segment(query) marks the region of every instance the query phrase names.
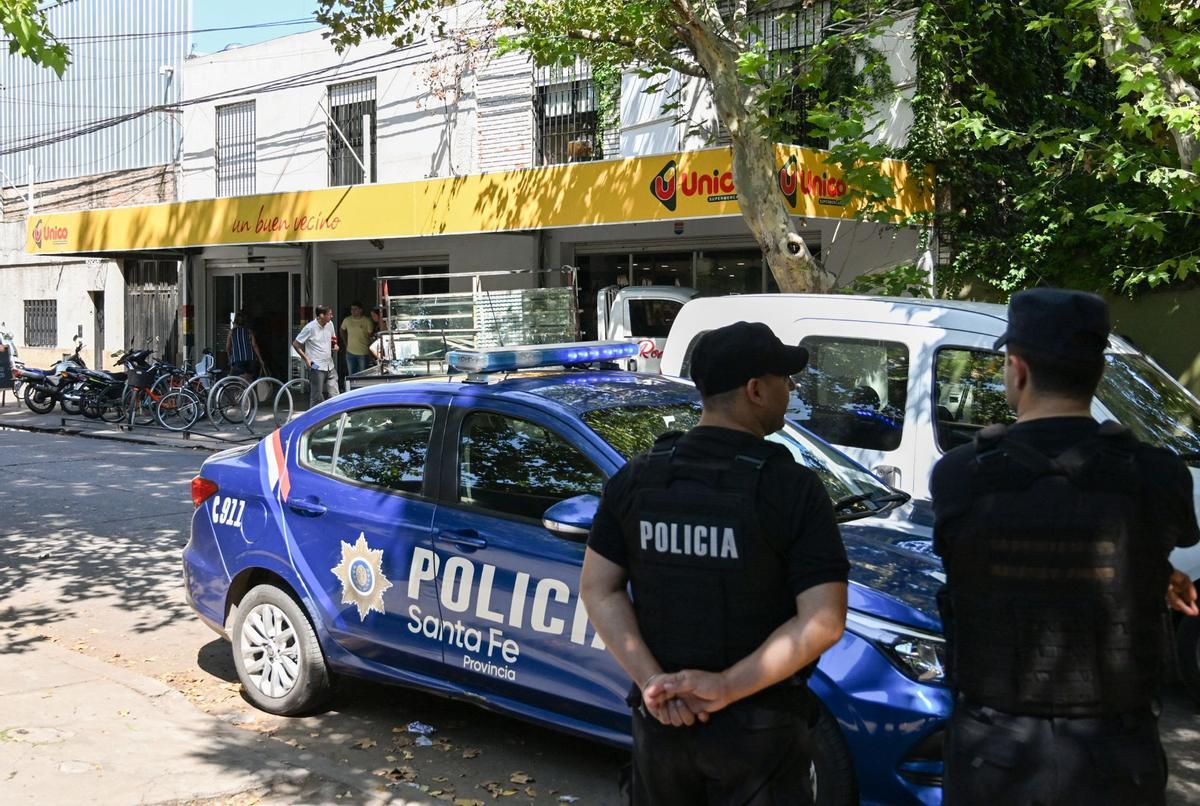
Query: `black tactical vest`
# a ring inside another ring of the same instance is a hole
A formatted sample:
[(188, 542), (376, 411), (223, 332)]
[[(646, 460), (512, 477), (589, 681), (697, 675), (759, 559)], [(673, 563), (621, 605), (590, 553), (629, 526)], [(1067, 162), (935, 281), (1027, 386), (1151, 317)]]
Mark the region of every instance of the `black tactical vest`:
[(1042, 716), (1083, 717), (1118, 714), (1147, 706), (1162, 679), (1165, 642), (1164, 599), (1167, 572), (1162, 554), (1151, 546), (1148, 520), (1142, 511), (1136, 441), (1123, 426), (1111, 422), (1101, 425), (1098, 435), (1051, 459), (1034, 448), (1007, 437), (1003, 426), (989, 427), (976, 438), (976, 456), (971, 468), (970, 500), (954, 524), (953, 547), (947, 564), (949, 613), (944, 613), (951, 641), (951, 675), (959, 691), (975, 702), (1009, 713)]
[(659, 437), (645, 462), (634, 472), (632, 504), (624, 514), (623, 525), (634, 606), (641, 632), (654, 657), (668, 671), (686, 668), (720, 671), (754, 651), (780, 625), (796, 613), (795, 602), (787, 586), (785, 557), (762, 530), (756, 514), (756, 490), (761, 469), (780, 449), (766, 441), (731, 461), (713, 465), (691, 463), (676, 456), (675, 445), (682, 433), (674, 432)]

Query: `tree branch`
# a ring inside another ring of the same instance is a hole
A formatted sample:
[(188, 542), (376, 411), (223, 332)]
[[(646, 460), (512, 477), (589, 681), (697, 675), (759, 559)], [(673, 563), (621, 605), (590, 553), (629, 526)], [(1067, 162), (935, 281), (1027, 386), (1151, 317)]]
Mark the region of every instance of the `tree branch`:
[[(1102, 40), (1106, 61), (1114, 71), (1122, 65), (1118, 56), (1123, 50), (1149, 64), (1168, 93), (1168, 102), (1178, 105), (1200, 106), (1200, 91), (1176, 72), (1167, 67), (1161, 56), (1138, 28), (1130, 0), (1102, 0), (1095, 9), (1102, 31)], [(1200, 158), (1200, 139), (1189, 132), (1167, 127), (1174, 141), (1183, 168), (1190, 169)]]
[[(572, 29), (564, 32), (565, 38), (582, 41), (613, 44), (627, 49), (636, 57), (643, 46), (631, 39), (627, 38), (584, 29)], [(687, 59), (677, 53), (664, 48), (653, 57), (673, 70), (692, 77), (707, 78), (707, 73), (700, 65), (693, 61)]]

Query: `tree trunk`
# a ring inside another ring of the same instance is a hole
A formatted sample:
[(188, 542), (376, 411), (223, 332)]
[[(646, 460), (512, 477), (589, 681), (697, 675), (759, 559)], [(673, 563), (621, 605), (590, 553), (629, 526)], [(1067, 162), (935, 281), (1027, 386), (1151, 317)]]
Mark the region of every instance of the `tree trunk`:
[[(1103, 33), (1102, 41), (1105, 58), (1114, 73), (1121, 65), (1121, 58), (1114, 58), (1122, 51), (1150, 66), (1161, 83), (1169, 100), (1194, 106), (1200, 106), (1200, 90), (1168, 67), (1161, 55), (1136, 27), (1135, 12), (1129, 0), (1105, 0), (1097, 5), (1096, 13)], [(1175, 143), (1181, 166), (1186, 170), (1194, 170), (1200, 157), (1200, 139), (1184, 128), (1176, 126), (1167, 129)]]
[(718, 116), (730, 133), (732, 144), (732, 172), (743, 217), (761, 249), (781, 292), (790, 293), (812, 293), (829, 291), (833, 285), (832, 278), (815, 259), (797, 230), (777, 183), (777, 167), (774, 145), (754, 129), (750, 119), (755, 100), (754, 90), (739, 79), (736, 66), (738, 51), (723, 30), (724, 26), (714, 10), (707, 18), (700, 9), (677, 3), (683, 19), (679, 33), (707, 73)]

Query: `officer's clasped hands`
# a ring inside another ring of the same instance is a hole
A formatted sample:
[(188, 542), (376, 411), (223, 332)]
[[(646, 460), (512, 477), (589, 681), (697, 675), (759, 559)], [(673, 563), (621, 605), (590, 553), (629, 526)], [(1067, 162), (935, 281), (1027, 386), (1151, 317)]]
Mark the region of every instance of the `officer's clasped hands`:
[[(711, 714), (728, 706), (731, 702), (720, 674), (695, 670), (684, 670), (676, 673), (654, 675), (648, 680), (643, 692), (643, 701), (648, 709), (662, 724), (691, 725), (696, 721), (707, 722)], [(677, 716), (682, 722), (676, 721)]]

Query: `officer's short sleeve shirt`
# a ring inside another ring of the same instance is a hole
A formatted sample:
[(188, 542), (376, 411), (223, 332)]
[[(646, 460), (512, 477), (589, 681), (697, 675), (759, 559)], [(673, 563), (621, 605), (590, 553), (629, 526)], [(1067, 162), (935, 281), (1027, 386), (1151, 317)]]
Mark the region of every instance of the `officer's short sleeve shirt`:
[[(757, 490), (756, 511), (763, 533), (782, 552), (786, 562), (787, 584), (794, 597), (819, 584), (847, 581), (849, 566), (828, 493), (816, 473), (796, 463), (781, 445), (779, 455), (771, 458), (761, 470)], [(624, 569), (629, 567), (622, 527), (623, 516), (633, 499), (632, 481), (644, 457), (636, 457), (608, 481), (588, 539), (588, 547)], [(708, 463), (731, 461), (749, 448), (761, 445), (761, 440), (747, 432), (704, 426), (695, 428), (679, 439), (675, 450), (681, 458)]]

